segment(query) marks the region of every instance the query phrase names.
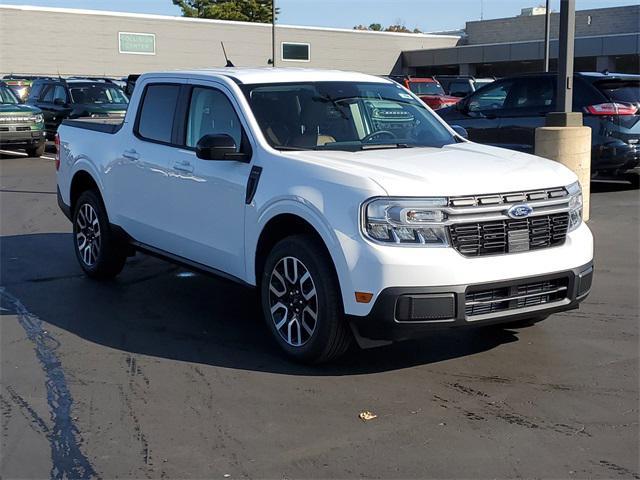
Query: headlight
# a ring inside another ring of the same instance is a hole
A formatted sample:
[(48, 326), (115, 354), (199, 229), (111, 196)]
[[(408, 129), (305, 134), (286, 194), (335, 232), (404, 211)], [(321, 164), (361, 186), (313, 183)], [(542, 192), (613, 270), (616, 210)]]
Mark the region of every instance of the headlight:
[(42, 123), (43, 121), (43, 114), (37, 114), (35, 115), (34, 116), (34, 122), (37, 123)]
[(441, 208), (447, 206), (447, 198), (432, 198), (409, 199), (395, 198), (378, 198), (370, 200), (364, 203), (362, 209), (362, 230), (364, 235), (371, 240), (381, 243), (437, 247), (448, 247), (448, 241), (446, 227), (442, 222), (446, 219), (446, 215)]
[(582, 214), (583, 202), (581, 188), (579, 182), (576, 182), (566, 187), (566, 188), (570, 196), (569, 205), (569, 217), (568, 232), (575, 230), (582, 223)]

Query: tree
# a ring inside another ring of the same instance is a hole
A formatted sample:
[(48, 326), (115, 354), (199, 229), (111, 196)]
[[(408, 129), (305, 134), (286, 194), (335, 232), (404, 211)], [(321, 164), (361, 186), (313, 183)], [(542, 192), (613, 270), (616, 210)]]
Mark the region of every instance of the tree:
[(412, 31), (408, 29), (405, 25), (395, 24), (396, 25), (391, 25), (385, 29), (385, 31), (392, 32), (408, 33), (412, 33)]
[[(181, 8), (184, 17), (191, 17), (251, 22), (264, 23), (270, 23), (272, 18), (272, 0), (172, 0), (173, 4)], [(279, 9), (276, 7), (276, 15)]]
[(420, 29), (416, 28), (412, 30), (408, 28), (403, 24), (399, 23), (389, 26), (385, 28), (379, 23), (371, 23), (368, 27), (364, 25), (360, 24), (353, 27), (354, 30), (379, 31), (393, 32), (410, 33), (417, 33), (415, 34), (423, 33)]

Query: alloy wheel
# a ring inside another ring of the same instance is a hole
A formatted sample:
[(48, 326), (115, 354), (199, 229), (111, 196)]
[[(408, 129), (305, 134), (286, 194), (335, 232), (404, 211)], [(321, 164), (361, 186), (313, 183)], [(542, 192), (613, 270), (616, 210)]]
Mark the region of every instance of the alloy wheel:
[(100, 252), (101, 240), (101, 235), (100, 226), (97, 215), (93, 207), (90, 204), (86, 203), (80, 207), (76, 220), (76, 244), (83, 262), (90, 267), (96, 263)]
[(294, 347), (300, 347), (309, 341), (316, 329), (318, 313), (318, 301), (316, 288), (312, 277), (306, 266), (297, 258), (290, 256), (280, 259), (273, 269), (270, 277), (269, 290), (269, 303), (272, 320), (277, 331), (285, 342)]

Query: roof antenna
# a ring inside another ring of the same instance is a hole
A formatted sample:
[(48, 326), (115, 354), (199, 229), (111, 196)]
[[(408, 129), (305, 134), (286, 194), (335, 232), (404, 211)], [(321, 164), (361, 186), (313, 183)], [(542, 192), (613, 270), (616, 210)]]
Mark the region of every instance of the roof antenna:
[(221, 44), (226, 63), (225, 67), (234, 67), (234, 64), (228, 59), (225, 48), (224, 44), (221, 40)]

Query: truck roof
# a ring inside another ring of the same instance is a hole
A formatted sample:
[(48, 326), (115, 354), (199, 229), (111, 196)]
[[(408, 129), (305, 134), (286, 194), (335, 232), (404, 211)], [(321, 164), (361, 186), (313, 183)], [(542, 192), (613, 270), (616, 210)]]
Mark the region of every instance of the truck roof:
[(294, 68), (282, 68), (264, 67), (260, 68), (228, 67), (223, 68), (201, 69), (158, 72), (149, 72), (142, 76), (182, 77), (203, 78), (225, 76), (240, 84), (285, 83), (320, 81), (349, 81), (362, 82), (391, 83), (390, 80), (362, 73), (333, 70)]

